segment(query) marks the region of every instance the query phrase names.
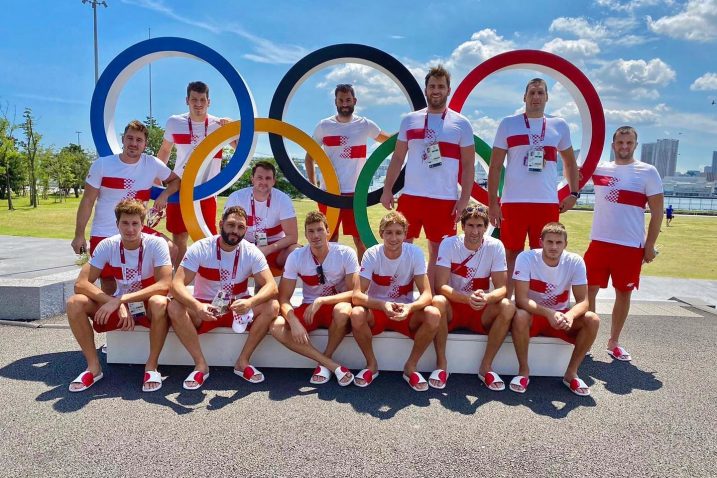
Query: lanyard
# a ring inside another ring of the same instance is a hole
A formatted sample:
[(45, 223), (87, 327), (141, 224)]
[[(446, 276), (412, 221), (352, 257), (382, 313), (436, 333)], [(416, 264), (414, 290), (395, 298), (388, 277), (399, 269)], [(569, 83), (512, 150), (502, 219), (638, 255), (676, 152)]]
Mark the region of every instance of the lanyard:
[[(479, 261), (478, 259), (478, 264), (480, 264), (480, 259), (482, 258), (484, 247), (484, 239), (476, 252), (475, 250), (472, 254), (471, 254), (454, 269), (454, 271), (459, 271), (466, 266), (467, 263), (470, 262), (477, 253), (480, 252)], [(472, 279), (475, 275), (475, 272), (477, 272), (477, 268), (476, 268), (473, 274)]]
[[(263, 222), (256, 216), (255, 206), (255, 202), (254, 198), (253, 191), (250, 198), (251, 214), (253, 220), (254, 226), (256, 230), (260, 230), (259, 227), (258, 229), (259, 224)], [(267, 214), (268, 216), (268, 211), (270, 207), (271, 198), (271, 194), (270, 192), (266, 202)], [(266, 229), (261, 229), (262, 230)]]
[[(188, 115), (188, 125), (190, 137), (190, 143), (194, 143), (193, 127), (192, 122), (190, 117)], [(208, 130), (208, 117), (206, 117), (204, 121), (204, 138), (206, 138)]]
[[(218, 265), (220, 285), (223, 290), (224, 288), (222, 281), (221, 253), (220, 244), (220, 238), (218, 238), (216, 244), (216, 254)], [(230, 288), (233, 287), (237, 272), (238, 268), (239, 260), (239, 246), (236, 247), (234, 260), (233, 267), (231, 278)]]
[[(428, 132), (428, 115), (429, 113), (427, 112), (424, 119), (424, 143), (428, 137), (427, 130)], [(441, 124), (444, 121), (447, 113), (447, 109), (445, 110), (444, 110), (441, 116)], [(437, 134), (436, 137), (436, 141), (434, 142), (437, 142)]]
[[(546, 131), (546, 125), (547, 121), (545, 116), (543, 116), (542, 119), (542, 128), (540, 136), (540, 144), (542, 144), (544, 140)], [(530, 124), (527, 116), (524, 112), (523, 116), (525, 124), (529, 134), (530, 134), (531, 138), (534, 138), (538, 135), (533, 135), (531, 132), (530, 128)]]
[[(134, 282), (141, 282), (142, 276), (142, 267), (143, 251), (143, 247), (142, 234), (140, 234), (140, 242), (138, 258), (138, 264), (137, 269), (139, 280)], [(127, 281), (126, 269), (125, 265), (126, 263), (123, 243), (120, 240), (120, 257), (122, 268), (123, 281)]]

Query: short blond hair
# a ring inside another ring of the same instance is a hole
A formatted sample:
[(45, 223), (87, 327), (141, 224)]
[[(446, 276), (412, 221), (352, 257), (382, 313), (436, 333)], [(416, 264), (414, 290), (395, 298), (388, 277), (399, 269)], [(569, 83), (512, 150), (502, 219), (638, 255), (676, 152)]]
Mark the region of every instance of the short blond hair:
[(328, 232), (328, 222), (326, 216), (322, 212), (313, 210), (307, 213), (305, 220), (305, 231), (308, 225), (320, 222), (323, 223)]
[(405, 233), (408, 228), (408, 221), (402, 213), (395, 211), (389, 211), (381, 220), (379, 226), (379, 232), (381, 236), (386, 228), (394, 224), (400, 225), (404, 230)]
[(146, 140), (148, 139), (148, 135), (149, 131), (145, 124), (136, 119), (129, 122), (125, 128), (123, 135), (127, 133), (127, 131), (131, 129), (144, 134)]
[(118, 223), (122, 215), (122, 214), (131, 215), (139, 215), (143, 224), (147, 215), (147, 210), (143, 202), (139, 200), (132, 198), (128, 198), (120, 201), (115, 207), (115, 216)]
[(541, 232), (541, 239), (544, 239), (547, 234), (558, 234), (563, 235), (566, 242), (568, 238), (567, 231), (565, 227), (562, 223), (558, 222), (551, 222), (546, 224), (543, 228)]

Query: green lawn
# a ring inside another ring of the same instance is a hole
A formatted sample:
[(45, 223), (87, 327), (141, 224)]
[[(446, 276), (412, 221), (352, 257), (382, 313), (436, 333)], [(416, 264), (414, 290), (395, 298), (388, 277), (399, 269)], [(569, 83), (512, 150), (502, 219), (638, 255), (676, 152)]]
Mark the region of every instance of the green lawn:
[[(647, 275), (682, 278), (717, 279), (717, 217), (691, 216), (677, 216), (669, 228), (663, 225), (662, 232), (658, 241), (659, 256), (652, 264), (644, 266), (643, 273)], [(0, 211), (0, 234), (10, 235), (69, 239), (73, 237), (75, 216), (79, 200), (72, 198), (60, 203), (50, 199), (42, 201), (39, 208), (35, 209), (28, 207), (29, 201), (27, 197), (14, 199), (15, 211), (7, 210), (6, 202), (0, 203), (4, 207)], [(570, 211), (562, 219), (569, 231), (569, 249), (583, 254), (587, 246), (592, 216), (592, 212), (578, 211)], [(316, 205), (308, 200), (298, 200), (294, 202), (300, 222), (308, 211)], [(369, 218), (375, 232), (384, 209), (378, 205), (369, 208)], [(351, 238), (342, 237), (341, 242), (349, 245), (353, 244)], [(420, 239), (416, 243), (425, 249), (426, 243), (424, 239)], [(226, 198), (220, 198), (220, 212)], [(165, 232), (163, 222), (159, 229)]]

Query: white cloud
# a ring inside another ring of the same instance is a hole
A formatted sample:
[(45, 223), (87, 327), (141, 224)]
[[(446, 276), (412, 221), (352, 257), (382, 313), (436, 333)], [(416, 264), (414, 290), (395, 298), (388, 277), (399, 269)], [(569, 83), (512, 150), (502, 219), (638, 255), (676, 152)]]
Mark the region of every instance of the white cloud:
[(689, 0), (682, 11), (672, 16), (664, 16), (655, 20), (648, 16), (647, 23), (650, 30), (656, 33), (679, 39), (705, 42), (717, 39), (717, 0)]
[(121, 0), (125, 4), (137, 6), (160, 13), (180, 23), (209, 31), (216, 34), (231, 33), (240, 36), (253, 44), (254, 53), (247, 53), (242, 56), (249, 60), (262, 63), (279, 64), (294, 64), (309, 52), (298, 45), (277, 44), (265, 38), (253, 34), (236, 24), (221, 22), (200, 21), (178, 14), (162, 0)]
[(331, 69), (317, 87), (324, 90), (330, 85), (341, 83), (348, 83), (354, 86), (359, 108), (363, 105), (371, 105), (406, 104), (407, 100), (396, 83), (385, 74), (369, 66), (356, 63), (345, 63)]
[(565, 40), (558, 37), (544, 44), (542, 50), (561, 56), (572, 61), (577, 61), (596, 56), (600, 51), (598, 44), (591, 40), (586, 39), (572, 40)]
[(479, 110), (474, 110), (471, 114), (466, 115), (470, 122), (476, 135), (483, 139), (487, 143), (491, 145), (501, 120), (492, 118), (483, 114)]
[(571, 33), (580, 38), (593, 39), (599, 39), (604, 38), (607, 34), (606, 28), (598, 22), (591, 24), (585, 17), (560, 17), (553, 20), (549, 28), (549, 32), (560, 32)]
[(637, 125), (653, 125), (658, 123), (667, 109), (666, 104), (658, 104), (655, 108), (633, 109), (613, 109), (605, 108), (604, 111), (607, 123), (613, 123)]
[(658, 88), (663, 87), (675, 80), (677, 73), (666, 63), (657, 57), (648, 61), (642, 60), (629, 60), (619, 59), (606, 63), (593, 74), (597, 87), (601, 94), (630, 95), (631, 99), (655, 99), (659, 97)]
[(493, 29), (486, 29), (473, 33), (470, 40), (459, 45), (445, 62), (445, 66), (451, 71), (454, 76), (458, 75), (454, 72), (466, 72), (472, 69), (480, 63), (492, 57), (510, 50), (516, 49), (514, 42), (505, 39), (501, 36)]
[(662, 4), (670, 5), (674, 4), (674, 0), (637, 0), (623, 1), (623, 2), (616, 0), (596, 0), (595, 3), (600, 6), (605, 7), (611, 10), (623, 12), (632, 12), (637, 9), (645, 7), (650, 7)]
[(574, 35), (581, 39), (591, 40), (607, 44), (622, 45), (629, 46), (641, 44), (649, 41), (646, 37), (628, 33), (638, 27), (638, 23), (632, 15), (627, 17), (608, 17), (601, 21), (591, 21), (583, 17), (560, 17), (553, 20), (549, 28), (550, 32), (555, 33), (560, 32)]
[(690, 87), (690, 90), (695, 91), (708, 91), (717, 90), (717, 73), (706, 73), (695, 80)]

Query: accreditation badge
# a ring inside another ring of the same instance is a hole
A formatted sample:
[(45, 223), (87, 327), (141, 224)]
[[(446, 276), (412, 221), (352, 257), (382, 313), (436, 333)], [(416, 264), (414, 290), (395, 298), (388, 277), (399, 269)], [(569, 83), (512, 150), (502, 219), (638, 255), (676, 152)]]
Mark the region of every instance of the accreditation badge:
[(127, 307), (130, 315), (135, 320), (146, 316), (146, 310), (144, 302), (131, 302), (127, 303)]
[(266, 232), (264, 231), (256, 231), (255, 234), (255, 242), (256, 246), (261, 247), (267, 246), (268, 244), (268, 236)]
[(543, 171), (545, 163), (544, 154), (544, 149), (533, 149), (528, 152), (527, 161), (528, 170), (532, 172), (539, 172)]
[(211, 305), (212, 313), (215, 317), (219, 317), (227, 313), (230, 304), (232, 299), (232, 295), (230, 292), (226, 291), (220, 289), (217, 293), (212, 301)]
[(428, 166), (430, 168), (438, 167), (442, 165), (442, 159), (439, 144), (434, 143), (426, 147), (426, 154)]

